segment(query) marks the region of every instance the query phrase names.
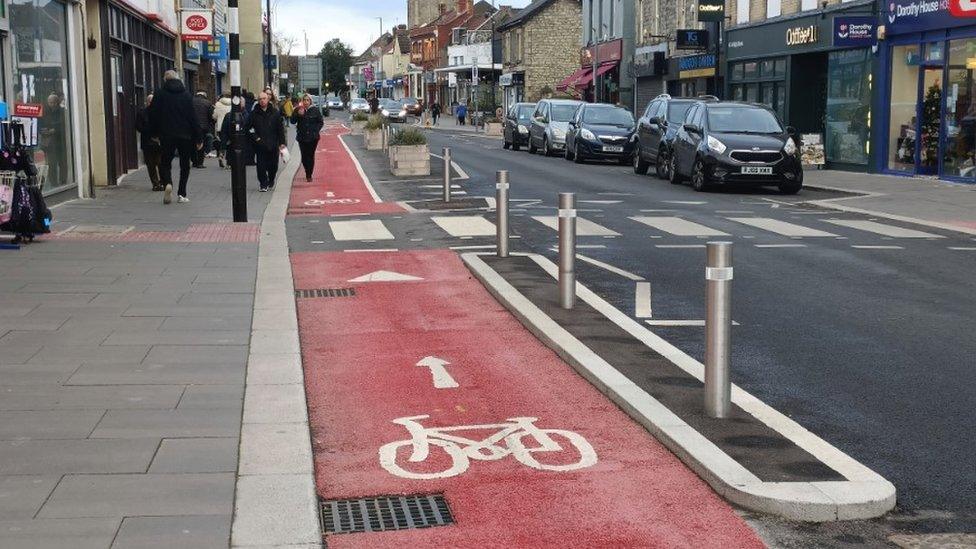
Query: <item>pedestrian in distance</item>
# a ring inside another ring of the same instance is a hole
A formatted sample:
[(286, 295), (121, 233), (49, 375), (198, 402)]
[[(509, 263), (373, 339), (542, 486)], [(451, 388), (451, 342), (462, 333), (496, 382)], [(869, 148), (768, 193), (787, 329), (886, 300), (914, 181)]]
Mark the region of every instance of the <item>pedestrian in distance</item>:
[(290, 125), (289, 124), (296, 105), (299, 101), (293, 101), (292, 97), (288, 96), (282, 103), (281, 109), (285, 122), (286, 126)]
[(231, 112), (232, 104), (232, 100), (229, 93), (224, 93), (216, 103), (215, 102), (213, 117), (216, 141), (217, 158), (220, 168), (225, 168), (225, 163), (226, 153), (229, 143), (224, 135), (223, 128), (223, 122), (227, 115)]
[(159, 137), (153, 133), (149, 116), (149, 108), (152, 103), (153, 95), (149, 94), (146, 98), (145, 106), (138, 111), (136, 119), (136, 128), (140, 136), (140, 147), (143, 153), (143, 157), (152, 186), (152, 191), (163, 191), (163, 186), (160, 181), (160, 173), (161, 147)]
[(467, 108), (466, 104), (462, 103), (457, 106), (456, 113), (459, 125), (464, 126), (466, 122)]
[(274, 186), (277, 173), (279, 156), (286, 147), (285, 130), (281, 114), (271, 103), (271, 98), (267, 92), (261, 92), (256, 106), (247, 121), (244, 129), (253, 144), (256, 155), (257, 173), (261, 192), (266, 192)]
[(307, 182), (311, 182), (315, 160), (315, 153), (320, 137), (320, 132), (324, 124), (324, 120), (321, 111), (314, 106), (312, 97), (306, 93), (291, 116), (291, 120), (296, 126), (296, 141), (298, 142), (301, 154), (301, 161), (304, 168)]
[(68, 183), (68, 153), (66, 137), (67, 133), (67, 112), (63, 105), (62, 96), (57, 92), (52, 92), (47, 98), (42, 115), (39, 120), (39, 130), (40, 148), (44, 151), (49, 168), (48, 178), (55, 186)]
[(154, 134), (159, 137), (161, 146), (160, 181), (164, 188), (164, 205), (172, 202), (172, 162), (175, 156), (179, 155), (180, 174), (178, 192), (178, 202), (183, 203), (189, 202), (187, 195), (187, 186), (193, 154), (203, 148), (203, 130), (198, 123), (192, 98), (175, 70), (169, 70), (164, 73), (164, 83), (153, 95), (153, 101), (149, 108), (150, 125)]
[(441, 114), (441, 109), (440, 104), (436, 102), (432, 104), (430, 109), (433, 121), (433, 125), (437, 125), (439, 118)]
[(197, 119), (197, 123), (203, 132), (203, 147), (199, 149), (195, 152), (193, 165), (197, 168), (203, 168), (205, 158), (212, 148), (214, 137), (214, 132), (213, 128), (215, 107), (209, 101), (205, 92), (199, 91), (193, 96), (193, 107)]
[(373, 114), (377, 114), (379, 111), (379, 102), (377, 97), (375, 94), (370, 97), (369, 101), (370, 113)]

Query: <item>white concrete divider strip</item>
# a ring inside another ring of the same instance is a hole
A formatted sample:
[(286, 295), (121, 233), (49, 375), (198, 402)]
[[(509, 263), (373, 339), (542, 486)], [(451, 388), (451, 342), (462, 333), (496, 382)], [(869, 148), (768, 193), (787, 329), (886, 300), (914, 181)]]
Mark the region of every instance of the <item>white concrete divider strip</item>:
[(677, 217), (669, 216), (656, 217), (654, 216), (635, 216), (629, 218), (637, 222), (676, 236), (728, 236), (728, 233)]
[(874, 222), (869, 220), (824, 219), (823, 221), (832, 224), (891, 237), (900, 238), (945, 238), (941, 235)]
[[(753, 510), (805, 521), (824, 521), (874, 518), (894, 508), (896, 491), (893, 484), (737, 386), (732, 385), (732, 402), (845, 477), (846, 481), (808, 482), (763, 482), (642, 389), (624, 376), (543, 312), (482, 260), (478, 253), (466, 253), (461, 256), (468, 267), (495, 297), (508, 308), (525, 326), (663, 443), (718, 492), (732, 502)], [(611, 305), (581, 284), (577, 283), (577, 293), (580, 299), (675, 365), (702, 382), (704, 377), (704, 366)], [(555, 279), (558, 275), (558, 267), (545, 257), (534, 254), (512, 254), (529, 257)]]
[(394, 235), (387, 229), (381, 220), (353, 220), (351, 221), (330, 221), (329, 225), (334, 237), (338, 241), (361, 240), (390, 240), (395, 239)]
[(338, 139), (351, 159), (361, 179), (375, 203), (379, 203), (383, 202), (373, 187), (369, 179), (366, 175), (360, 163), (349, 147), (345, 143), (342, 134), (338, 138)]
[[(581, 217), (577, 217), (577, 236), (619, 236), (621, 234)], [(533, 219), (554, 230), (558, 230), (558, 216), (532, 216)]]
[(452, 236), (456, 237), (467, 236), (494, 236), (496, 233), (496, 225), (481, 216), (432, 216), (431, 220), (441, 228)]
[(300, 165), (299, 152), (296, 147), (289, 162), (279, 174), (275, 189), (262, 221), (253, 317), (246, 377), (231, 542), (232, 548), (285, 547), (320, 548), (323, 542), (313, 472), (313, 463), (292, 276), (285, 230), (285, 220), (292, 180)]

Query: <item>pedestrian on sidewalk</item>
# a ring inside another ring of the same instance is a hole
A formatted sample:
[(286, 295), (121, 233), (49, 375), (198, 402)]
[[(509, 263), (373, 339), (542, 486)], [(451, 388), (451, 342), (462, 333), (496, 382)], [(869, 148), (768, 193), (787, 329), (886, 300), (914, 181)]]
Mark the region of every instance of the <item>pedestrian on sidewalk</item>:
[(161, 149), (159, 137), (153, 133), (151, 126), (149, 114), (149, 108), (152, 103), (153, 95), (149, 94), (146, 98), (145, 106), (138, 111), (136, 121), (136, 128), (140, 135), (140, 147), (143, 153), (143, 157), (152, 186), (152, 191), (162, 191), (163, 187), (161, 183), (159, 174), (160, 168)]
[(286, 141), (284, 125), (280, 112), (270, 103), (271, 99), (267, 92), (261, 92), (256, 106), (245, 124), (245, 133), (249, 135), (253, 144), (256, 155), (257, 171), (261, 192), (266, 192), (274, 186), (277, 173), (279, 155), (286, 147)]
[(287, 96), (285, 100), (282, 103), (281, 109), (285, 122), (287, 128), (295, 111), (297, 104), (300, 104), (300, 102), (296, 100), (294, 102), (291, 96)]
[(441, 112), (441, 108), (439, 103), (435, 102), (431, 105), (430, 109), (433, 121), (433, 125), (437, 125)]
[(379, 102), (377, 97), (374, 93), (369, 99), (370, 114), (377, 114), (379, 111)]
[(467, 113), (467, 108), (466, 104), (462, 103), (457, 106), (456, 113), (459, 125), (464, 126)]
[(164, 75), (164, 83), (153, 95), (153, 101), (149, 108), (150, 125), (154, 134), (158, 135), (161, 145), (160, 181), (164, 186), (164, 204), (169, 204), (172, 199), (172, 163), (174, 156), (179, 155), (180, 171), (178, 194), (180, 203), (189, 202), (187, 195), (187, 186), (192, 158), (195, 151), (203, 148), (203, 130), (198, 123), (192, 98), (175, 70), (167, 70)]
[(324, 124), (324, 120), (321, 111), (314, 106), (312, 97), (306, 93), (292, 115), (291, 120), (296, 126), (296, 141), (298, 142), (301, 154), (301, 161), (304, 168), (307, 182), (311, 183), (315, 160), (315, 153), (320, 137), (320, 132)]
[(213, 117), (216, 141), (215, 145), (217, 152), (217, 156), (220, 168), (224, 168), (225, 164), (226, 152), (229, 144), (223, 131), (223, 125), (225, 117), (230, 113), (232, 105), (231, 95), (225, 92), (215, 104)]
[(193, 98), (193, 106), (197, 121), (204, 134), (203, 143), (203, 147), (199, 149), (195, 152), (194, 163), (194, 167), (199, 168), (203, 168), (205, 158), (212, 148), (214, 136), (212, 126), (214, 122), (214, 114), (215, 108), (209, 101), (205, 92), (199, 90)]

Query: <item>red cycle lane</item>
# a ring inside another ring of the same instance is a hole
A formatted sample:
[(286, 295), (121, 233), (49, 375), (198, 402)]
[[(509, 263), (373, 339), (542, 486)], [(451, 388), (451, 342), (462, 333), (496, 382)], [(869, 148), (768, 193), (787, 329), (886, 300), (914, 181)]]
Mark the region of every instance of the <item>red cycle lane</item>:
[(521, 326), (469, 273), (453, 251), (436, 251), (345, 253), (311, 252), (291, 255), (296, 289), (355, 287), (355, 297), (299, 299), (298, 308), (318, 494), (327, 499), (443, 492), (457, 524), (435, 528), (328, 536), (329, 547), (758, 547), (763, 545), (751, 529), (695, 474)]
[(367, 183), (358, 169), (353, 158), (340, 140), (340, 135), (346, 135), (349, 130), (337, 125), (329, 125), (321, 136), (316, 154), (316, 166), (311, 182), (306, 182), (304, 170), (299, 169), (293, 181), (288, 211), (288, 215), (323, 215), (401, 212), (405, 210), (395, 203), (379, 202), (370, 191)]

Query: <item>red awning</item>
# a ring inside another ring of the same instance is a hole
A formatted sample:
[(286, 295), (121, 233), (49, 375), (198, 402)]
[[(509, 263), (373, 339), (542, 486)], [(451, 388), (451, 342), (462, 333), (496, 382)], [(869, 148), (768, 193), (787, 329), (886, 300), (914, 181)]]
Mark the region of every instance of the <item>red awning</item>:
[(587, 76), (592, 71), (591, 67), (584, 67), (577, 70), (558, 84), (556, 87), (556, 91), (565, 91), (572, 86), (576, 86), (577, 81)]
[[(589, 87), (593, 80), (592, 70), (574, 84), (577, 89), (583, 89)], [(616, 60), (611, 62), (605, 62), (600, 64), (597, 69), (596, 74), (597, 76), (601, 76), (616, 66), (618, 62)]]

